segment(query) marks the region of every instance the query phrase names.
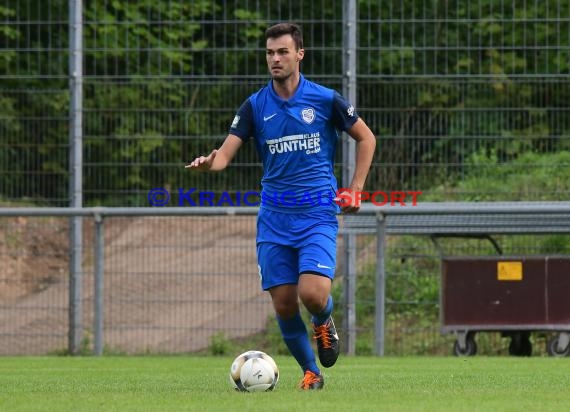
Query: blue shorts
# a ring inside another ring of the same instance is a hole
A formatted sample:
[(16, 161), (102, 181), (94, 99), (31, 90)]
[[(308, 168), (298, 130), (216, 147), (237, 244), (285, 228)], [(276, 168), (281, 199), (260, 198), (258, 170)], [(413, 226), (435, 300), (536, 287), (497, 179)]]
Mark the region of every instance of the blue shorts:
[(338, 221), (336, 215), (330, 212), (316, 211), (302, 212), (295, 214), (278, 212), (260, 208), (257, 220), (257, 248), (258, 266), (262, 289), (267, 290), (275, 286), (286, 284), (298, 284), (299, 274), (307, 272), (319, 274), (333, 279), (336, 265), (336, 242), (338, 230)]

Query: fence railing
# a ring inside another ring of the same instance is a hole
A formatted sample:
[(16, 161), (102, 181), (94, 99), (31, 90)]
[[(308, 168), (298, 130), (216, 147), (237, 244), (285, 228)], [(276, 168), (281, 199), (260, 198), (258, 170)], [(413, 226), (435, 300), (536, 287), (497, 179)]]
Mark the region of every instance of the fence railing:
[[(251, 273), (255, 268), (254, 248), (256, 207), (108, 208), (0, 208), (0, 218), (19, 217), (89, 218), (92, 223), (92, 238), (83, 242), (92, 244), (92, 248), (83, 247), (89, 258), (84, 257), (85, 265), (92, 264), (92, 308), (70, 304), (77, 313), (69, 313), (71, 319), (85, 319), (84, 311), (92, 312), (92, 325), (70, 321), (68, 333), (84, 335), (84, 329), (92, 329), (94, 354), (100, 355), (110, 344), (106, 338), (106, 316), (114, 317), (117, 312), (131, 315), (121, 319), (114, 319), (113, 324), (121, 323), (123, 330), (137, 329), (136, 322), (145, 322), (145, 329), (182, 329), (182, 336), (202, 328), (206, 339), (216, 333), (232, 330), (231, 326), (190, 325), (189, 319), (199, 316), (207, 318), (216, 306), (227, 308), (243, 306), (242, 319), (260, 318), (258, 324), (251, 330), (243, 328), (241, 335), (261, 330), (272, 312), (269, 300), (263, 297)], [(375, 267), (374, 336), (374, 354), (385, 354), (386, 326), (386, 282), (388, 275), (386, 265), (387, 235), (432, 235), (539, 234), (570, 233), (570, 202), (482, 202), (477, 203), (422, 203), (415, 206), (382, 206), (364, 205), (359, 214), (341, 216), (340, 234), (368, 234), (376, 238), (376, 249), (371, 261)], [(355, 342), (359, 320), (347, 314), (356, 306), (355, 290), (344, 290), (343, 310), (344, 314), (343, 336), (347, 342)], [(247, 279), (245, 300), (235, 299), (234, 290), (206, 298), (208, 290), (230, 289), (242, 270)], [(176, 283), (183, 272), (190, 272), (198, 280), (190, 287), (197, 295), (176, 295), (181, 287), (169, 288), (165, 285)], [(134, 311), (184, 313), (177, 325), (164, 318), (153, 321), (141, 319)], [(127, 218), (129, 222), (136, 218), (163, 219), (170, 217), (185, 217), (174, 221), (144, 221), (136, 227), (120, 227), (116, 219)], [(122, 342), (140, 339), (144, 342), (135, 345), (137, 352), (149, 344), (145, 339), (155, 339), (133, 333), (117, 339)], [(137, 293), (145, 294), (142, 282), (161, 295), (144, 301)], [(116, 297), (106, 288), (131, 289), (135, 296)], [(168, 266), (169, 256), (188, 257), (180, 266)], [(72, 294), (83, 287), (68, 289), (69, 301), (88, 301)], [(157, 263), (151, 248), (159, 249), (165, 260)], [(189, 305), (193, 303), (210, 309), (198, 314)], [(155, 225), (165, 237), (156, 240), (152, 230)], [(357, 273), (358, 269), (345, 267), (341, 270), (346, 274)], [(197, 240), (179, 240), (193, 231)], [(223, 266), (220, 259), (223, 254), (229, 255), (227, 266)], [(181, 350), (167, 345), (157, 350), (172, 351)], [(238, 244), (231, 235), (237, 233), (244, 242)], [(112, 231), (106, 232), (105, 227), (110, 221)], [(231, 271), (235, 272), (231, 278), (222, 278)], [(231, 248), (239, 248), (240, 254), (233, 253)], [(192, 346), (182, 346), (182, 350), (192, 350)], [(205, 244), (211, 245), (214, 249), (204, 249)], [(138, 234), (125, 236), (129, 230)], [(115, 259), (123, 254), (121, 264)], [(125, 282), (116, 281), (123, 275)], [(2, 305), (6, 312), (10, 305)], [(12, 229), (4, 228), (6, 234)], [(216, 283), (208, 285), (213, 278)], [(347, 351), (355, 349), (344, 346)], [(108, 246), (111, 238), (113, 247)]]

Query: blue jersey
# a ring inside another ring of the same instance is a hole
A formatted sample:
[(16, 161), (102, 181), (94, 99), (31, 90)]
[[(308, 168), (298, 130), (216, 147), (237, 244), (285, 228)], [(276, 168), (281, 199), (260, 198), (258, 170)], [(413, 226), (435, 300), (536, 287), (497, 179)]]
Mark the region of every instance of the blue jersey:
[(276, 211), (297, 213), (302, 210), (323, 209), (338, 212), (338, 206), (333, 202), (337, 189), (337, 184), (333, 168), (334, 159), (339, 136), (338, 131), (347, 131), (359, 119), (354, 107), (335, 91), (307, 80), (301, 74), (298, 89), (290, 100), (285, 100), (276, 94), (271, 81), (264, 87), (252, 95), (243, 103), (235, 117), (228, 132), (246, 141), (253, 138), (263, 166), (261, 206)]

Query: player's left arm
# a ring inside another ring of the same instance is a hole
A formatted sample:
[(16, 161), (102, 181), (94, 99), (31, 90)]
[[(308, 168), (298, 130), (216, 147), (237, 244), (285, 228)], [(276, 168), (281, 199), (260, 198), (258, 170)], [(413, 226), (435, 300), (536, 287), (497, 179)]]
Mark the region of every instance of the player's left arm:
[(374, 134), (363, 120), (360, 117), (351, 128), (347, 132), (356, 142), (356, 161), (354, 174), (351, 182), (350, 189), (357, 191), (363, 190), (365, 181), (372, 163), (372, 161), (376, 146), (376, 139)]
[[(356, 159), (355, 170), (349, 187), (340, 189), (339, 194), (339, 205), (344, 213), (352, 213), (357, 212), (360, 208), (360, 199), (359, 194), (363, 189), (372, 161), (376, 145), (376, 139), (373, 133), (368, 126), (357, 114), (353, 106), (338, 93), (335, 92), (333, 96), (332, 113), (331, 118), (337, 129), (343, 130), (352, 138), (356, 141)], [(348, 192), (346, 196), (340, 196), (344, 192)]]
[[(376, 146), (376, 140), (375, 136), (366, 123), (359, 117), (354, 124), (347, 131), (348, 135), (352, 137), (356, 142), (356, 160), (354, 173), (350, 185), (348, 189), (353, 193), (362, 191), (369, 171), (371, 166)], [(340, 206), (344, 213), (352, 213), (357, 212), (360, 208), (360, 202), (353, 197), (354, 200), (350, 205)]]

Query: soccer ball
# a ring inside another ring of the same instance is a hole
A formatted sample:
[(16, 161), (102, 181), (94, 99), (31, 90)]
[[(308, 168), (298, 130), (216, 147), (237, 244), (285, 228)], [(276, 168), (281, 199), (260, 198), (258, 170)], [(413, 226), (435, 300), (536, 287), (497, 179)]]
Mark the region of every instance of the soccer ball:
[(239, 355), (235, 358), (231, 366), (230, 373), (230, 381), (232, 385), (237, 391), (248, 392), (253, 392), (270, 391), (274, 389), (277, 384), (279, 377), (278, 367), (272, 357), (261, 351), (254, 350), (250, 350)]

